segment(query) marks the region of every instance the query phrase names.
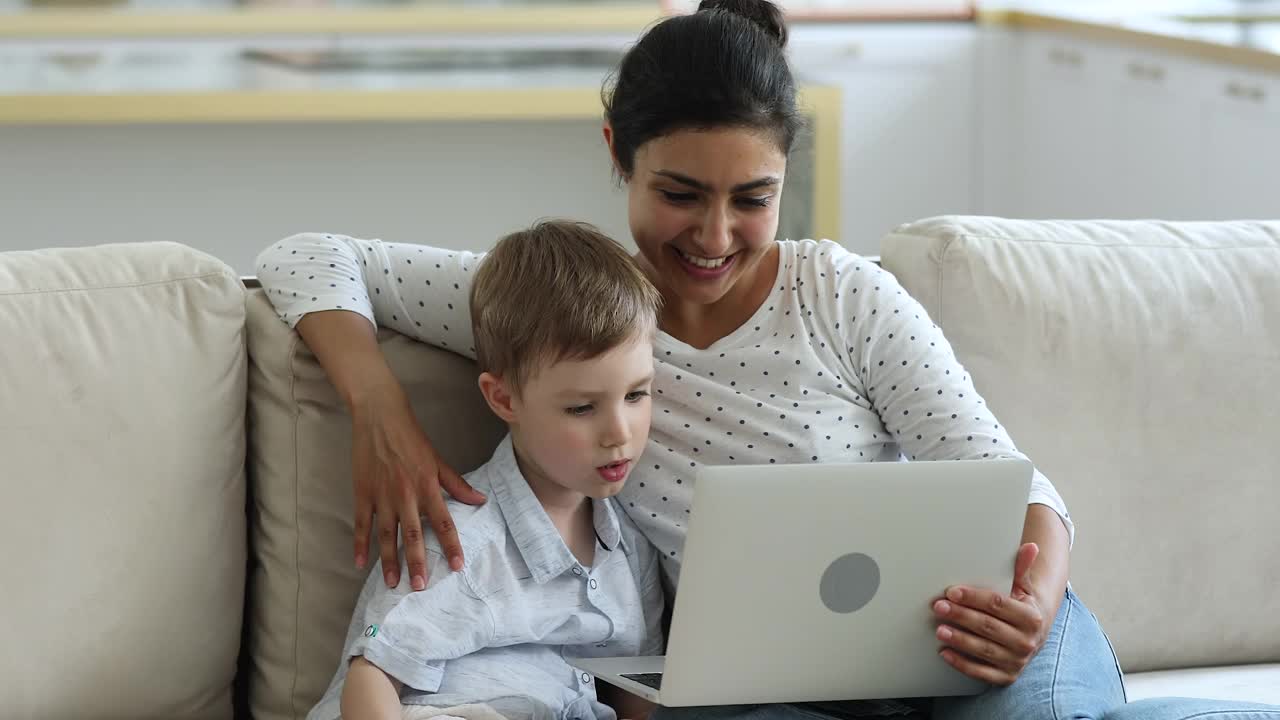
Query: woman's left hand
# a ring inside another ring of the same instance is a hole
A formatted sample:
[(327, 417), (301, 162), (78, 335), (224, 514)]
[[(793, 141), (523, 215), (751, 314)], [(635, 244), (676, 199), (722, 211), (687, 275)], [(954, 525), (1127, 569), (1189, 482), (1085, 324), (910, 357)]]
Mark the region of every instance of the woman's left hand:
[(1035, 543), (1021, 545), (1016, 557), (1013, 588), (1009, 594), (964, 586), (952, 586), (933, 605), (935, 616), (942, 622), (937, 631), (937, 637), (944, 645), (940, 653), (949, 664), (966, 675), (996, 686), (1008, 686), (1016, 680), (1044, 643), (1051, 625), (1045, 606), (1036, 595), (1030, 571), (1040, 549)]

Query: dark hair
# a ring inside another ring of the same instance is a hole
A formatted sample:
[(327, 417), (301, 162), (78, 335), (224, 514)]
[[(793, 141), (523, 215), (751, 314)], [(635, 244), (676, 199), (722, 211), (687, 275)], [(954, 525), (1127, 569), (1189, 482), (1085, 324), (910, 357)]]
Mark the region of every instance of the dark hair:
[(788, 154), (803, 122), (796, 108), (796, 88), (784, 51), (788, 33), (780, 9), (767, 0), (702, 0), (696, 13), (668, 18), (655, 25), (626, 53), (604, 91), (605, 116), (612, 128), (615, 158), (625, 178), (633, 172), (635, 153), (645, 142), (678, 130), (742, 127), (773, 133), (783, 153)]

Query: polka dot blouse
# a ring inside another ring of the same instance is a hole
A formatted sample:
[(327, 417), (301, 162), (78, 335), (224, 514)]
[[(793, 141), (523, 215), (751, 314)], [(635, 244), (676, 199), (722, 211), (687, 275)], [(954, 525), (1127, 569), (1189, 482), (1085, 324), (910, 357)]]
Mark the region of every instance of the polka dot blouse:
[[(655, 347), (654, 415), (649, 445), (618, 500), (661, 553), (670, 579), (678, 577), (695, 473), (700, 465), (1006, 458), (1025, 459), (985, 404), (935, 324), (889, 272), (829, 241), (781, 241), (778, 275), (768, 298), (744, 325), (706, 349), (698, 349), (660, 332)], [(256, 261), (259, 278), (280, 316), (292, 326), (308, 312), (343, 308), (429, 344), (473, 356), (468, 301), (470, 276), (482, 256), (472, 253), (322, 234), (295, 235), (265, 250)], [(1062, 499), (1048, 479), (1036, 471), (1029, 500), (1055, 509), (1074, 539), (1074, 528)]]

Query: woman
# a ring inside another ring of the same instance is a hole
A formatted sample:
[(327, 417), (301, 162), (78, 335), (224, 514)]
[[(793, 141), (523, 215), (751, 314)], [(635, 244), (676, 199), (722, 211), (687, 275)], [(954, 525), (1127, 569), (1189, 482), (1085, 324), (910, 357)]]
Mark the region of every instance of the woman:
[[(982, 401), (936, 326), (890, 275), (832, 242), (774, 242), (788, 153), (800, 127), (795, 85), (784, 55), (786, 31), (778, 9), (764, 0), (705, 0), (697, 13), (665, 20), (646, 33), (622, 61), (606, 104), (604, 136), (628, 193), (630, 225), (640, 264), (663, 293), (652, 439), (621, 501), (663, 557), (668, 578), (677, 582), (693, 472), (699, 464), (776, 463), (1023, 457)], [(476, 255), (325, 235), (300, 235), (265, 250), (259, 260), (260, 278), (276, 308), (314, 350), (353, 416), (357, 564), (366, 563), (373, 511), (389, 585), (399, 580), (395, 530), (402, 530), (413, 587), (422, 588), (426, 574), (419, 512), (426, 514), (456, 570), (463, 560), (439, 488), (473, 504), (484, 500), (439, 460), (379, 352), (371, 321), (457, 352), (471, 352), (466, 296)], [(1280, 717), (1280, 710), (1161, 700), (1125, 706), (1119, 669), (1096, 620), (1067, 587), (1071, 519), (1049, 480), (1036, 473), (1012, 589), (943, 587), (934, 606), (942, 655), (956, 670), (993, 685), (979, 697), (940, 700), (660, 710), (659, 715), (878, 716), (931, 712), (935, 718), (1183, 717), (1209, 710), (1238, 712), (1237, 718)]]

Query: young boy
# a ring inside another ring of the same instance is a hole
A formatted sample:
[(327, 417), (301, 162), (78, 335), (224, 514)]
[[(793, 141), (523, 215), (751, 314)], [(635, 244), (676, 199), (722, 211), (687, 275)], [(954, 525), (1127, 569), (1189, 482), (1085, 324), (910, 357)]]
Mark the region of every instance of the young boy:
[(509, 434), (486, 464), (466, 476), (469, 483), (490, 499), (479, 507), (450, 502), (468, 563), (462, 571), (450, 572), (434, 537), (428, 539), (429, 564), (436, 568), (425, 591), (412, 592), (407, 577), (392, 591), (383, 584), (380, 563), (371, 570), (355, 609), (338, 669), (328, 689), (307, 720), (459, 716), (471, 719), (607, 720), (646, 717), (650, 703), (610, 687), (613, 709), (598, 701), (593, 679), (568, 665), (565, 656), (661, 654), (663, 600), (657, 554), (610, 498), (618, 493), (647, 442), (659, 294), (620, 246), (585, 223), (546, 222), (503, 238), (478, 266), (470, 299), (481, 392), (491, 409), (509, 425)]

